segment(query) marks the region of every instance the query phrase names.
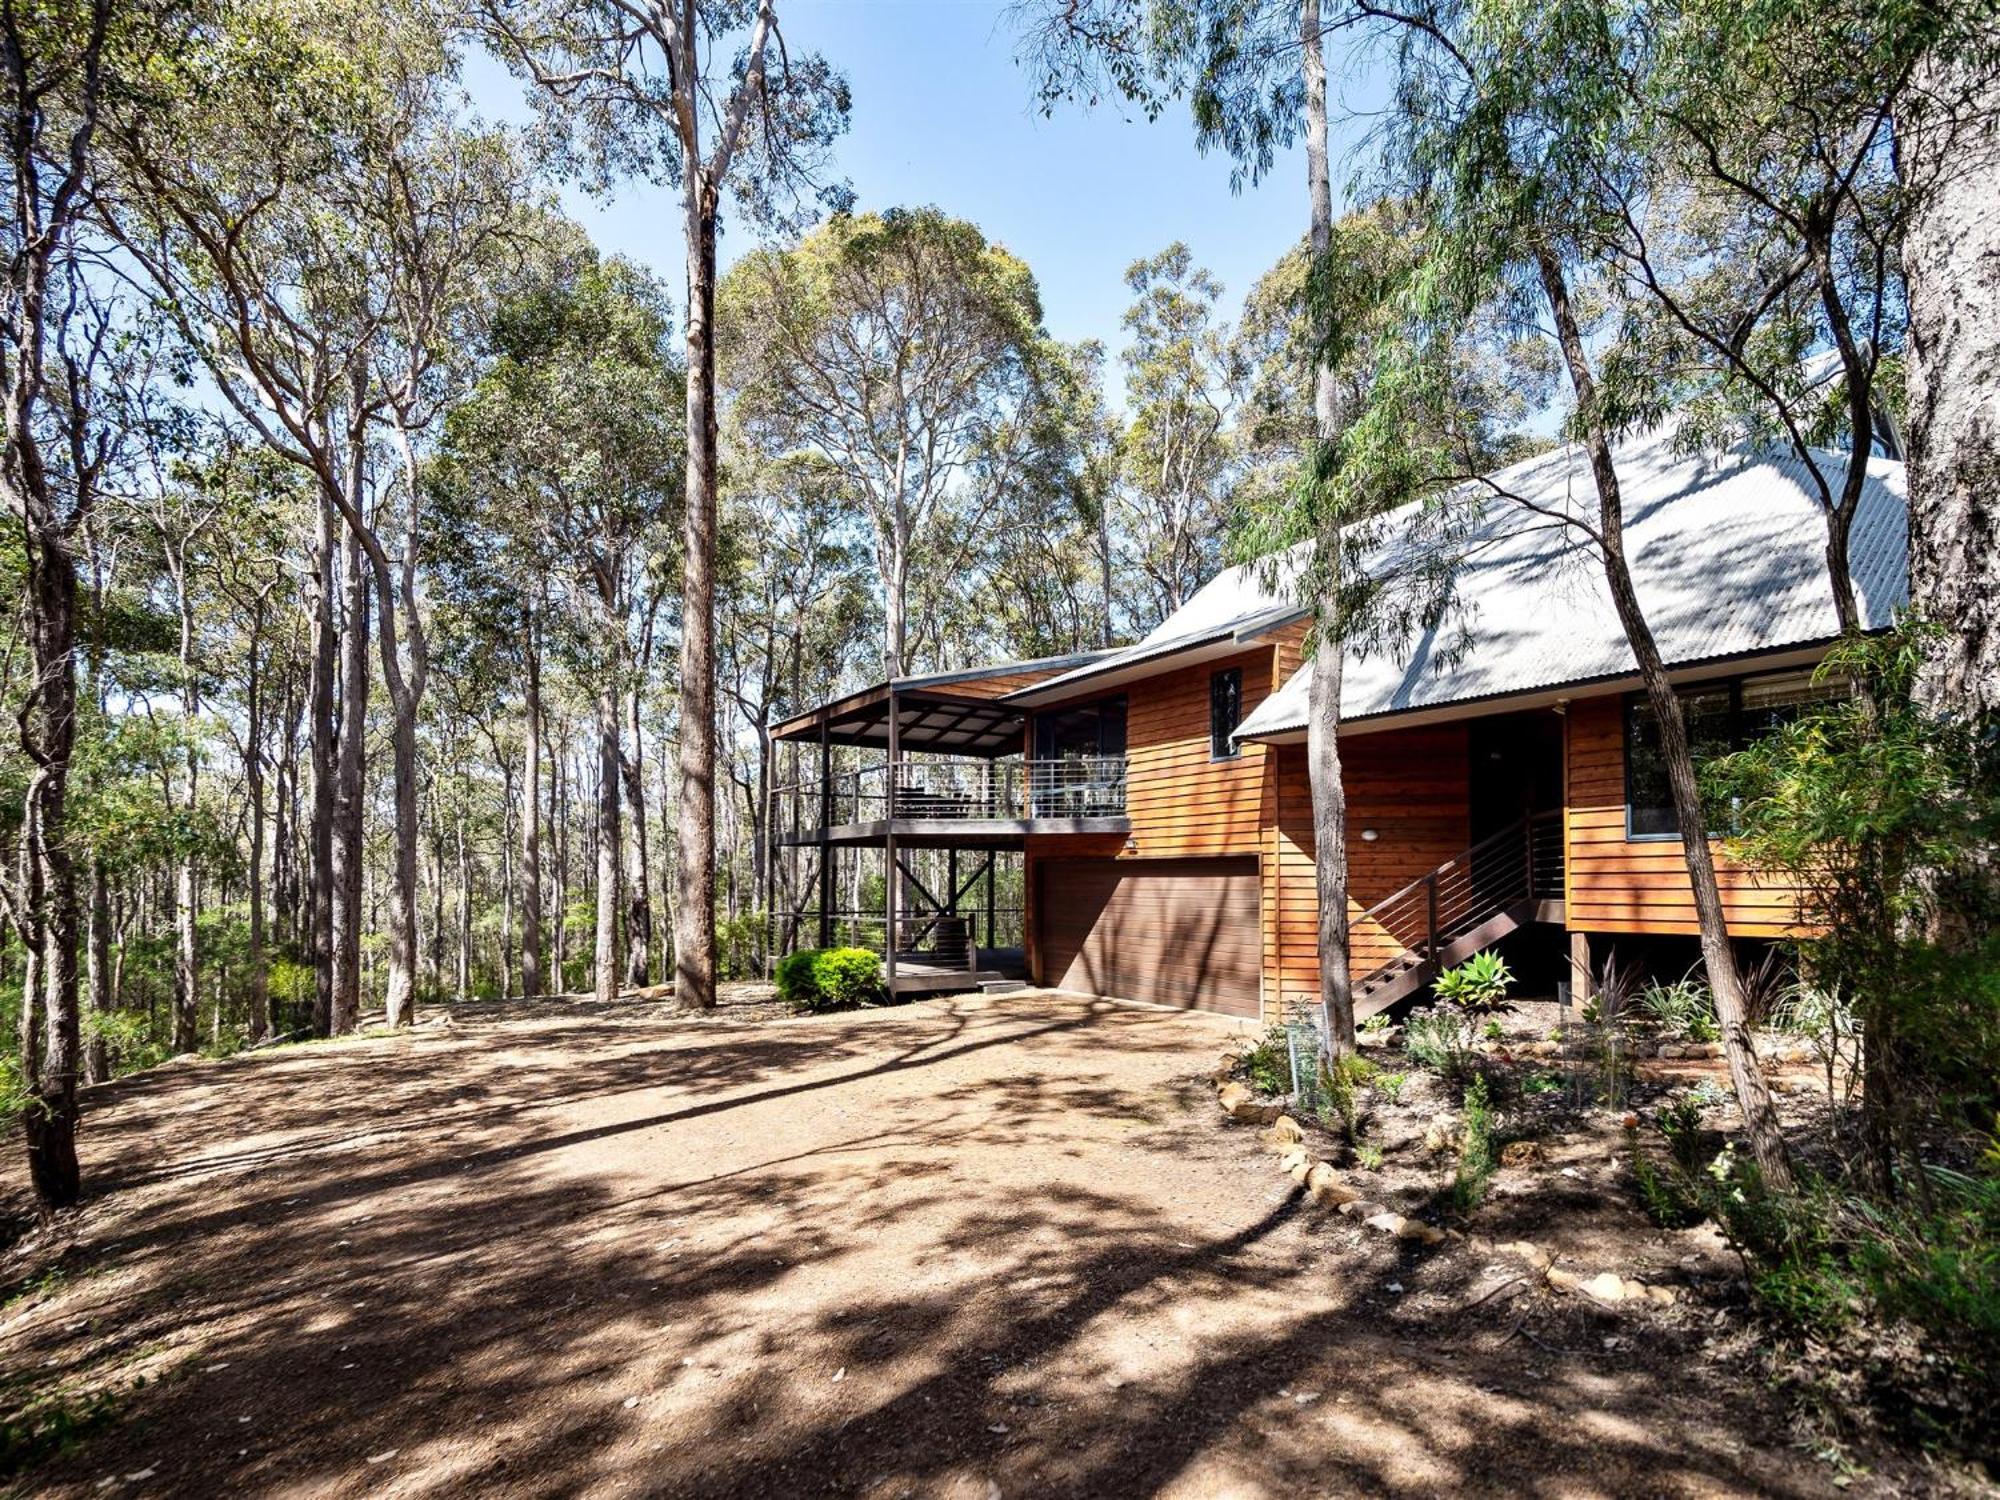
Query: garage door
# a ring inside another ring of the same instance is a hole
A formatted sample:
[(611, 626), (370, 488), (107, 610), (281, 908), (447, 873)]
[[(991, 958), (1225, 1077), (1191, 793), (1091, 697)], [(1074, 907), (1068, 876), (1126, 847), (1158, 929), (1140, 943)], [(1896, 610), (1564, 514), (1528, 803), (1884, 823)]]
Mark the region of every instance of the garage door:
[(1259, 1012), (1260, 939), (1257, 865), (1254, 858), (1173, 861), (1051, 860), (1038, 863), (1037, 933), (1043, 981), (1052, 987), (1253, 1017)]

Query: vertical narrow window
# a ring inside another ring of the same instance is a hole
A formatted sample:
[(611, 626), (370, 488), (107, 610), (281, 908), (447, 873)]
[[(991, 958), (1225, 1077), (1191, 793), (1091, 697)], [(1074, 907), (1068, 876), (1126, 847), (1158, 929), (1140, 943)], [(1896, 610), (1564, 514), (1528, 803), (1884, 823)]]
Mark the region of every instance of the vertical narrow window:
[(1240, 668), (1230, 668), (1211, 674), (1211, 755), (1213, 759), (1231, 759), (1240, 754), (1240, 747), (1231, 738), (1241, 720), (1242, 673)]

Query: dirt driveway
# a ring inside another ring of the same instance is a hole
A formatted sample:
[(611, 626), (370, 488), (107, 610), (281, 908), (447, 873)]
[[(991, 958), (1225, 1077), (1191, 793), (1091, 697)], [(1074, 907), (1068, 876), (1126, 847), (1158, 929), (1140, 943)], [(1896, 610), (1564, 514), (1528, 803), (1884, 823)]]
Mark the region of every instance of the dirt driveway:
[[(648, 1005), (492, 1010), (434, 1030), (166, 1069), (97, 1093), (86, 1142), (99, 1196), (70, 1226), (59, 1273), (0, 1313), (0, 1370), (120, 1391), (112, 1416), (24, 1484), (32, 1494), (891, 1496), (1820, 1493), (1828, 1473), (1786, 1447), (1762, 1401), (1694, 1369), (1665, 1380), (1633, 1351), (1669, 1329), (1579, 1326), (1565, 1339), (1511, 1336), (1512, 1306), (1468, 1306), (1489, 1270), (1471, 1251), (1400, 1248), (1305, 1205), (1245, 1130), (1220, 1126), (1203, 1075), (1229, 1030), (1206, 1018), (1029, 993), (811, 1019), (686, 1021)], [(8, 1279), (63, 1243), (17, 1246)]]

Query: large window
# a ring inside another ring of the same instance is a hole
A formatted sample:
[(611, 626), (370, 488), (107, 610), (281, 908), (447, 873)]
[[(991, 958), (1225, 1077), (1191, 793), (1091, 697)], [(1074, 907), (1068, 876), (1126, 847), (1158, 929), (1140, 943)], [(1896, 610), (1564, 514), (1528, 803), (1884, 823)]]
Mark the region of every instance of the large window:
[(1233, 667), (1212, 673), (1211, 680), (1211, 753), (1213, 759), (1230, 759), (1240, 754), (1241, 750), (1232, 737), (1242, 718), (1242, 672), (1240, 667)]
[[(1815, 683), (1811, 669), (1688, 686), (1678, 690), (1696, 770), (1707, 760), (1737, 750), (1796, 717), (1803, 707), (1847, 691), (1839, 681)], [(1628, 838), (1675, 838), (1679, 830), (1664, 758), (1661, 754), (1657, 720), (1644, 692), (1627, 695), (1625, 706), (1624, 759)]]
[(1126, 698), (1119, 696), (1075, 707), (1039, 712), (1035, 718), (1035, 758), (1044, 762), (1101, 756), (1122, 756), (1126, 750)]

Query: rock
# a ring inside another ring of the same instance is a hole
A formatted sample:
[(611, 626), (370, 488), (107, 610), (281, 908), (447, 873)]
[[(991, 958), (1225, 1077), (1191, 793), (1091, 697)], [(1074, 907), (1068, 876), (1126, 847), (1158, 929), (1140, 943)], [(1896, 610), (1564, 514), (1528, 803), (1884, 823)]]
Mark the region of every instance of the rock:
[(1647, 1295), (1647, 1288), (1644, 1283), (1632, 1278), (1622, 1278), (1621, 1282), (1624, 1293), (1625, 1300), (1632, 1301), (1644, 1300)]
[(1358, 1218), (1365, 1222), (1369, 1219), (1387, 1214), (1389, 1210), (1381, 1204), (1359, 1198), (1341, 1204), (1338, 1211), (1344, 1216)]
[(1291, 1116), (1280, 1114), (1272, 1124), (1258, 1137), (1263, 1143), (1274, 1148), (1287, 1149), (1303, 1141), (1305, 1134), (1302, 1126)]
[(1399, 1239), (1430, 1245), (1442, 1244), (1446, 1238), (1445, 1232), (1437, 1227), (1412, 1219), (1406, 1219), (1399, 1228), (1395, 1231)]
[(1502, 1243), (1498, 1248), (1505, 1253), (1511, 1254), (1525, 1262), (1538, 1272), (1548, 1273), (1551, 1265), (1551, 1258), (1548, 1253), (1535, 1244), (1525, 1241)]
[(1627, 1300), (1626, 1283), (1614, 1273), (1607, 1271), (1581, 1282), (1578, 1289), (1598, 1301), (1614, 1304)]
[(1550, 1285), (1563, 1290), (1577, 1290), (1582, 1284), (1582, 1278), (1562, 1268), (1550, 1266), (1544, 1270), (1545, 1278)]
[(1663, 1060), (1679, 1060), (1686, 1055), (1685, 1049), (1682, 1044), (1669, 1042), (1660, 1044), (1657, 1050), (1657, 1056)]
[(1289, 1173), (1303, 1167), (1309, 1169), (1312, 1160), (1302, 1148), (1295, 1147), (1282, 1156), (1279, 1163), (1280, 1170)]
[(1326, 1205), (1337, 1206), (1359, 1200), (1359, 1194), (1342, 1184), (1332, 1166), (1326, 1162), (1318, 1162), (1313, 1165), (1306, 1180), (1306, 1186), (1314, 1201)]
[(1363, 1221), (1366, 1226), (1383, 1232), (1400, 1236), (1408, 1221), (1402, 1216), (1391, 1211), (1386, 1210), (1369, 1216)]
[(1714, 1059), (1723, 1056), (1723, 1048), (1719, 1042), (1711, 1042), (1690, 1043), (1686, 1049), (1686, 1055), (1691, 1058)]
[(1639, 1127), (1640, 1119), (1636, 1112), (1628, 1111), (1621, 1117), (1621, 1127), (1626, 1130), (1635, 1130)]
[(1666, 1306), (1673, 1306), (1679, 1298), (1675, 1289), (1668, 1287), (1648, 1284), (1644, 1289), (1647, 1299), (1659, 1305)]
[(1503, 1166), (1511, 1168), (1521, 1168), (1541, 1163), (1546, 1157), (1540, 1142), (1529, 1140), (1518, 1140), (1509, 1143), (1501, 1150), (1500, 1161)]
[(1246, 1085), (1239, 1082), (1231, 1082), (1218, 1091), (1218, 1104), (1229, 1118), (1240, 1123), (1270, 1125), (1280, 1113), (1278, 1105), (1259, 1103)]

